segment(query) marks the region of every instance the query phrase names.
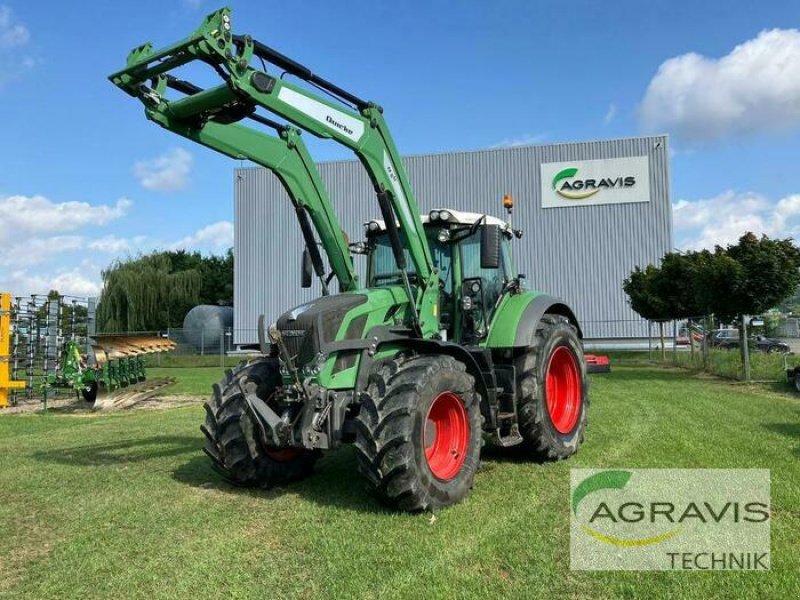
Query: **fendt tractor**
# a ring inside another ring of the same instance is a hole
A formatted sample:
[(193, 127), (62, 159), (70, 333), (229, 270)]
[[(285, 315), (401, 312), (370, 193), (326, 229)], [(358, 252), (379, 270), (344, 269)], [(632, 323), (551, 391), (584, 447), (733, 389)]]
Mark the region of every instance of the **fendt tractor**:
[[(305, 246), (302, 259), (303, 287), (310, 287), (313, 276), (319, 277), (323, 296), (288, 311), (269, 327), (259, 318), (260, 357), (226, 373), (205, 406), (205, 451), (225, 478), (237, 485), (267, 487), (309, 475), (321, 452), (353, 443), (361, 472), (382, 502), (406, 511), (430, 510), (456, 503), (470, 491), (484, 440), (503, 447), (519, 446), (533, 458), (557, 461), (575, 453), (583, 438), (588, 404), (586, 366), (579, 325), (572, 310), (563, 301), (539, 292), (525, 290), (511, 262), (511, 242), (522, 234), (499, 218), (441, 207), (421, 217), (405, 170), (379, 106), (355, 96), (251, 37), (233, 34), (229, 8), (211, 13), (190, 37), (157, 51), (148, 43), (131, 51), (125, 68), (109, 76), (113, 83), (144, 104), (146, 116), (162, 127), (233, 158), (249, 160), (272, 171), (283, 184), (295, 208)], [(301, 138), (301, 131), (342, 144), (357, 154), (375, 189), (381, 217), (365, 224), (365, 241), (350, 243), (339, 224), (318, 171)], [(205, 90), (171, 73), (195, 60), (210, 66), (223, 82)], [(361, 284), (352, 260), (355, 254), (366, 255), (366, 284)], [(281, 286), (282, 273), (264, 274)], [(339, 293), (331, 293), (335, 278)], [(319, 246), (327, 257), (328, 271)]]

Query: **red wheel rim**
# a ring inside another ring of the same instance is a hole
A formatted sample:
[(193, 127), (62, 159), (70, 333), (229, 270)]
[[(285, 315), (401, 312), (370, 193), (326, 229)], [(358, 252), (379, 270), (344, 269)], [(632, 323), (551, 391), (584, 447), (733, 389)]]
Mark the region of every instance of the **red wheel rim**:
[(427, 414), (424, 426), (424, 443), (426, 459), (431, 472), (438, 480), (447, 481), (453, 479), (459, 472), (465, 460), (470, 436), (470, 427), (466, 409), (462, 400), (457, 394), (451, 391), (444, 391), (434, 399)]
[(546, 403), (551, 422), (557, 431), (562, 434), (570, 433), (575, 427), (580, 413), (582, 391), (581, 379), (576, 358), (572, 352), (566, 346), (560, 346), (551, 354), (546, 371)]
[(298, 454), (297, 449), (291, 448), (285, 448), (281, 449), (267, 450), (267, 455), (273, 460), (277, 462), (287, 462), (292, 460), (296, 458)]

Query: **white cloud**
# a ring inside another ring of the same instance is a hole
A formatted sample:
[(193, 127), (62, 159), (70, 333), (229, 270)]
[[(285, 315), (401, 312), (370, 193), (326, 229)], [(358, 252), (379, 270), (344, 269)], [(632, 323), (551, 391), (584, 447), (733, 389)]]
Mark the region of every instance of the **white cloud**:
[(751, 193), (739, 193), (729, 190), (711, 198), (692, 201), (680, 200), (673, 205), (673, 217), (676, 244), (679, 249), (694, 250), (735, 243), (747, 231), (779, 238), (796, 237), (800, 231), (800, 194), (791, 195), (774, 202), (762, 195)]
[(234, 227), (232, 222), (228, 221), (221, 221), (209, 225), (200, 229), (193, 234), (182, 239), (170, 245), (170, 249), (177, 250), (181, 249), (192, 250), (203, 248), (217, 250), (225, 250), (233, 245), (234, 237)]
[(16, 21), (12, 11), (8, 6), (0, 5), (0, 48), (12, 48), (26, 45), (30, 38), (30, 33), (26, 26)]
[(40, 264), (57, 257), (61, 257), (65, 254), (79, 250), (84, 247), (84, 240), (82, 236), (72, 235), (68, 236), (32, 237), (23, 239), (13, 244), (6, 246), (0, 256), (0, 267), (21, 268)]
[(609, 104), (607, 111), (604, 116), (603, 121), (604, 125), (609, 125), (613, 121), (615, 117), (617, 112), (617, 105), (613, 102)]
[(777, 131), (800, 126), (800, 31), (796, 29), (774, 29), (760, 32), (756, 37), (737, 46), (727, 55), (719, 59), (709, 58), (696, 53), (689, 53), (671, 58), (662, 63), (649, 85), (640, 107), (640, 117), (645, 130), (666, 130), (688, 141), (700, 141), (711, 140), (731, 134), (744, 134)]
[(88, 272), (83, 268), (76, 267), (67, 269), (31, 272), (25, 269), (20, 269), (3, 273), (0, 277), (0, 287), (16, 296), (25, 297), (35, 294), (46, 294), (51, 290), (57, 290), (63, 295), (86, 297), (98, 296), (101, 289), (99, 271)]
[(88, 249), (110, 254), (119, 255), (129, 253), (142, 247), (147, 241), (146, 236), (137, 236), (130, 238), (119, 237), (112, 234), (90, 241), (87, 245)]
[(94, 205), (84, 202), (73, 201), (56, 203), (42, 196), (31, 196), (16, 195), (0, 197), (0, 242), (4, 243), (10, 240), (27, 236), (46, 233), (60, 233), (74, 231), (88, 225), (104, 225), (127, 214), (132, 202), (125, 198), (121, 198), (113, 205)]
[(193, 157), (189, 152), (181, 148), (175, 148), (155, 158), (137, 162), (134, 167), (134, 173), (143, 187), (150, 190), (167, 192), (181, 190), (188, 184), (193, 162)]
[(30, 55), (27, 48), (31, 36), (27, 27), (16, 19), (14, 13), (8, 6), (0, 4), (0, 87), (12, 80), (17, 78), (40, 62), (36, 57)]
[(546, 140), (547, 135), (543, 133), (539, 133), (535, 134), (524, 134), (520, 136), (511, 138), (506, 138), (488, 147), (491, 149), (508, 148), (528, 145), (539, 144)]
[[(3, 245), (3, 251), (0, 255), (0, 289), (19, 295), (27, 295), (33, 293), (46, 293), (51, 289), (57, 289), (63, 293), (83, 295), (87, 292), (96, 293), (99, 289), (99, 269), (77, 268), (62, 266), (87, 253), (87, 238), (80, 230), (87, 228), (95, 229), (125, 216), (133, 202), (123, 197), (114, 204), (92, 205), (88, 203), (75, 201), (56, 203), (42, 196), (30, 196), (15, 195), (0, 197), (0, 241)], [(29, 270), (35, 266), (36, 271)]]

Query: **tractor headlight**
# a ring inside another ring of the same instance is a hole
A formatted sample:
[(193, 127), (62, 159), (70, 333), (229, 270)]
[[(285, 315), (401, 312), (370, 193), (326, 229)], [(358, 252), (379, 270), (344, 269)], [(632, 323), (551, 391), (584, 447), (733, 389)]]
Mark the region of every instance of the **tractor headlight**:
[(452, 215), (449, 211), (445, 210), (443, 210), (439, 212), (439, 218), (444, 221), (447, 221), (451, 219)]
[(441, 243), (445, 243), (450, 240), (450, 231), (447, 229), (442, 228), (444, 229), (439, 230), (437, 237), (438, 241)]
[(440, 216), (440, 212), (438, 211), (431, 211), (429, 215), (430, 222), (431, 221), (435, 221), (439, 220)]
[(304, 377), (311, 377), (319, 375), (327, 359), (327, 355), (321, 352), (316, 355), (314, 360), (307, 364), (302, 367), (301, 371)]
[(370, 232), (376, 232), (380, 230), (380, 226), (378, 222), (376, 221), (370, 221), (367, 225), (367, 230)]

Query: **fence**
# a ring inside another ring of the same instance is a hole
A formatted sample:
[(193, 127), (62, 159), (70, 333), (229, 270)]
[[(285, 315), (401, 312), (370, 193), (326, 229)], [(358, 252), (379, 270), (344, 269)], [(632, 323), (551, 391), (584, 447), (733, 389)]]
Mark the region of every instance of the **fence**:
[[(745, 317), (729, 326), (709, 327), (713, 320), (707, 316), (680, 321), (649, 324), (647, 353), (649, 360), (710, 373), (727, 378), (750, 382), (764, 382), (785, 381), (787, 368), (800, 364), (800, 358), (794, 354), (800, 349), (800, 330), (796, 319), (776, 316), (765, 319)], [(745, 345), (740, 344), (742, 337), (748, 341)]]
[(234, 344), (234, 332), (232, 328), (202, 328), (196, 329), (170, 328), (163, 331), (139, 332), (126, 332), (119, 335), (156, 335), (175, 342), (175, 347), (172, 351), (155, 355), (148, 360), (148, 367), (231, 367), (236, 365), (248, 355), (256, 352), (240, 348)]

